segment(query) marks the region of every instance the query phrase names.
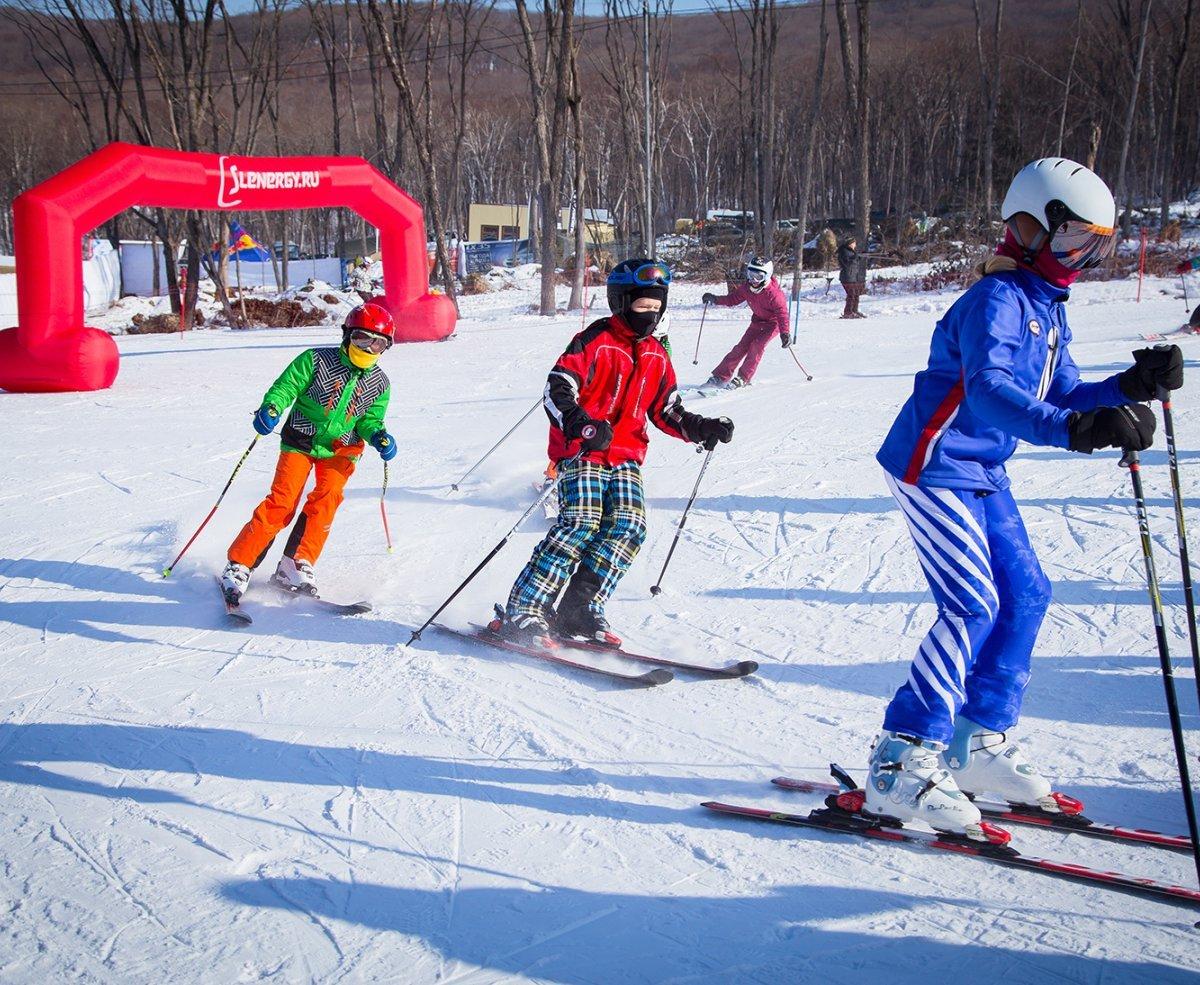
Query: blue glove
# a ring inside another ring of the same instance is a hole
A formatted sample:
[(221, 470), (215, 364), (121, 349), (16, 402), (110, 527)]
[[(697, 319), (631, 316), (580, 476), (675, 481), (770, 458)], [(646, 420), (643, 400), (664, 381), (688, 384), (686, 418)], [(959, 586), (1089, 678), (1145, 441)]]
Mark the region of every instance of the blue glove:
[(385, 463), (391, 460), (397, 455), (397, 447), (394, 438), (384, 429), (380, 429), (370, 438), (370, 444), (378, 450), (380, 455)]
[(257, 433), (264, 436), (272, 432), (280, 418), (281, 412), (272, 405), (265, 404), (254, 414), (253, 425)]

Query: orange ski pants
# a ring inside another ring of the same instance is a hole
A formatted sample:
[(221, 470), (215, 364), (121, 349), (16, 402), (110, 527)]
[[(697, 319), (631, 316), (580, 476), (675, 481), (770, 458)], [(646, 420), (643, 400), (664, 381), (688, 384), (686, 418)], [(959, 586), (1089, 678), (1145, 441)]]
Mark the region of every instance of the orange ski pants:
[(331, 458), (315, 459), (298, 452), (281, 452), (269, 494), (258, 506), (228, 550), (228, 559), (253, 569), (260, 564), (278, 533), (292, 521), (310, 472), (315, 469), (315, 485), (305, 501), (300, 517), (290, 535), (284, 553), (289, 557), (315, 564), (327, 540), (335, 514), (344, 498), (344, 486), (355, 470), (355, 458), (339, 454)]

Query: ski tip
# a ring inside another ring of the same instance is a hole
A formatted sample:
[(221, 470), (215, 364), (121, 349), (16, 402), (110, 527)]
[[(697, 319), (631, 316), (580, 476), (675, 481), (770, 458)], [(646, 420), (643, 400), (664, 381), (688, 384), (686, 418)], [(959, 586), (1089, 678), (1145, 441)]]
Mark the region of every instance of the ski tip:
[(674, 680), (673, 672), (659, 668), (642, 675), (638, 680), (644, 682), (648, 686), (657, 686), (669, 683)]
[(735, 676), (743, 677), (753, 674), (759, 669), (759, 662), (752, 660), (744, 660), (733, 665), (730, 669)]

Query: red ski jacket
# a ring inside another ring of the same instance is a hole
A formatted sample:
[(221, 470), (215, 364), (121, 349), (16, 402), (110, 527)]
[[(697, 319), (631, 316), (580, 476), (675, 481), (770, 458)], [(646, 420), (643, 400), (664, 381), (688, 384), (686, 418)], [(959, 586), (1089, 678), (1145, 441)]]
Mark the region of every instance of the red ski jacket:
[(752, 313), (751, 326), (773, 326), (781, 337), (790, 335), (787, 302), (782, 289), (776, 279), (772, 278), (761, 292), (752, 292), (747, 282), (739, 283), (729, 294), (715, 297), (715, 304), (719, 306), (735, 306), (745, 302), (749, 305)]
[(615, 435), (609, 449), (589, 452), (584, 460), (613, 467), (630, 462), (643, 463), (648, 446), (647, 419), (666, 434), (693, 442), (700, 416), (685, 411), (676, 389), (676, 375), (661, 341), (653, 337), (637, 338), (622, 318), (615, 315), (596, 321), (574, 338), (549, 374), (543, 402), (550, 421), (548, 456), (555, 461), (567, 460), (578, 452), (582, 441), (575, 436), (588, 419), (609, 422)]

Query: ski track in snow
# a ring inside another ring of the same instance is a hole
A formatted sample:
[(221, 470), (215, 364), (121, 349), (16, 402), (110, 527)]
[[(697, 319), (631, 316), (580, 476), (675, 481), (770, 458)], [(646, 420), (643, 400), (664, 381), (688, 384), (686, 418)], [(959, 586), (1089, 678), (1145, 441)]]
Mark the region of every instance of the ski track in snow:
[[(266, 489), (275, 464), (274, 441), (256, 447), (209, 527), (169, 580), (159, 573), (208, 510), (249, 439), (249, 415), (293, 348), (336, 342), (333, 329), (118, 338), (124, 361), (115, 388), (102, 394), (3, 395), (24, 426), (0, 438), (8, 467), (0, 486), (6, 536), (0, 558), (0, 978), (6, 982), (671, 982), (927, 982), (968, 971), (976, 982), (1156, 983), (1200, 980), (1190, 912), (961, 858), (715, 819), (697, 806), (707, 798), (802, 809), (814, 800), (769, 786), (778, 773), (821, 775), (832, 759), (860, 773), (884, 708), (933, 612), (915, 555), (872, 456), (926, 355), (929, 331), (954, 294), (866, 297), (867, 321), (840, 322), (838, 297), (808, 291), (799, 347), (811, 384), (773, 346), (751, 389), (694, 400), (694, 409), (735, 419), (736, 441), (716, 452), (658, 599), (649, 597), (701, 461), (690, 448), (655, 432), (645, 472), (651, 535), (609, 609), (634, 648), (703, 662), (761, 661), (748, 680), (677, 679), (660, 689), (635, 690), (429, 632), (410, 649), (402, 643), (514, 522), (545, 465), (545, 421), (537, 413), (454, 494), (449, 487), (540, 395), (545, 373), (581, 320), (528, 316), (529, 291), (466, 298), (458, 336), (442, 345), (400, 346), (384, 358), (395, 385), (388, 426), (400, 443), (387, 498), (396, 554), (386, 555), (377, 505), (381, 468), (369, 451), (352, 481), (318, 573), (329, 598), (373, 600), (371, 615), (338, 618), (253, 591), (254, 626), (229, 628), (210, 580), (227, 544)], [(1022, 445), (1009, 471), (1055, 596), (1039, 642), (1021, 735), (1035, 757), (1101, 819), (1171, 831), (1185, 829), (1126, 475), (1111, 452), (1088, 457)], [(1070, 306), (1076, 360), (1089, 380), (1120, 369), (1145, 333), (1184, 319), (1170, 281), (1151, 281), (1139, 306), (1131, 283), (1081, 284)], [(1163, 450), (1144, 455), (1150, 510), (1185, 722), (1194, 743), (1198, 724)], [(691, 367), (702, 285), (674, 287), (670, 330), (682, 383), (698, 383), (747, 322), (740, 309), (709, 312), (700, 366)], [(1187, 858), (1021, 829), (1029, 852), (1191, 884)], [(487, 617), (548, 525), (537, 515), (442, 618), (456, 626)], [(1189, 385), (1175, 409), (1186, 496), (1195, 494), (1200, 431)]]

